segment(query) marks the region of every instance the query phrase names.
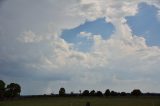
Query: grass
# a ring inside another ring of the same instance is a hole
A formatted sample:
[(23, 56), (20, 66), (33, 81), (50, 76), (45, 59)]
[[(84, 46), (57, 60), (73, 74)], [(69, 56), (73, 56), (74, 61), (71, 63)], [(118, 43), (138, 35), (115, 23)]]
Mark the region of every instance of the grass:
[(2, 101), (0, 102), (0, 106), (85, 106), (85, 104), (88, 100), (90, 102), (91, 106), (160, 106), (160, 97), (153, 97), (149, 96), (151, 97), (107, 97), (109, 98), (101, 97), (50, 97), (30, 98), (26, 98), (14, 100)]

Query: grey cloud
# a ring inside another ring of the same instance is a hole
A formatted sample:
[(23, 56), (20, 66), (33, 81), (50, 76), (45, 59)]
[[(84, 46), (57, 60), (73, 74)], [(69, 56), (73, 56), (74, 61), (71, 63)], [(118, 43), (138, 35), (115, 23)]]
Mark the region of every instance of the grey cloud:
[[(79, 0), (43, 0), (25, 0), (21, 1), (17, 0), (11, 0), (2, 3), (0, 11), (1, 15), (0, 16), (0, 77), (9, 82), (14, 81), (20, 83), (23, 88), (22, 94), (36, 94), (45, 92), (49, 88), (48, 93), (52, 89), (58, 89), (63, 86), (71, 90), (87, 89), (91, 88), (100, 89), (112, 88), (116, 88), (120, 90), (124, 88), (121, 84), (126, 84), (126, 89), (129, 89), (133, 87), (138, 83), (140, 88), (145, 88), (141, 85), (144, 81), (146, 86), (148, 85), (144, 78), (148, 77), (152, 80), (149, 82), (155, 82), (158, 78), (159, 61), (159, 48), (156, 49), (151, 47), (150, 50), (145, 43), (143, 38), (133, 37), (129, 27), (121, 20), (112, 20), (117, 29), (110, 39), (106, 40), (102, 39), (98, 39), (91, 52), (85, 53), (76, 50), (71, 46), (74, 44), (70, 44), (60, 37), (59, 33), (63, 29), (69, 29), (78, 26), (88, 20), (96, 19), (105, 15), (100, 13), (105, 13), (107, 3), (97, 4), (92, 2), (92, 0), (87, 4), (85, 0), (83, 5)], [(133, 3), (133, 6), (128, 5), (124, 8), (130, 8), (127, 12), (116, 9), (124, 6), (121, 2), (119, 6), (119, 2), (115, 3), (114, 8), (107, 8), (115, 11), (118, 10), (120, 14), (112, 14), (108, 12), (106, 15), (113, 16), (124, 17), (135, 13), (137, 1)], [(34, 39), (28, 42), (23, 42), (24, 39), (18, 40), (19, 37), (23, 36), (23, 32), (31, 31), (35, 34)], [(37, 36), (43, 38), (35, 42)], [(92, 8), (95, 4), (98, 8)], [(106, 2), (113, 2), (113, 0), (110, 0)], [(134, 82), (131, 87), (130, 82)], [(157, 87), (155, 90), (159, 91)], [(49, 36), (49, 39), (45, 38)], [(153, 52), (154, 56), (151, 56)]]
[[(21, 60), (15, 61), (8, 60), (6, 61), (1, 61), (0, 64), (1, 69), (0, 71), (1, 75), (4, 75), (10, 77), (14, 77), (25, 78), (26, 80), (30, 79), (37, 80), (43, 80), (50, 81), (50, 80), (54, 81), (59, 80), (63, 80), (61, 81), (66, 80), (64, 81), (70, 80), (71, 76), (69, 74), (61, 72), (62, 71), (58, 72), (54, 72), (54, 70), (52, 71), (53, 70), (47, 71), (49, 70), (41, 69), (37, 70), (36, 68), (33, 68), (25, 65), (29, 63), (27, 63), (24, 61), (19, 61)], [(31, 65), (33, 63), (34, 64), (33, 60), (31, 64), (30, 62)]]
[(0, 8), (4, 1), (5, 3), (5, 0), (4, 0), (0, 0)]

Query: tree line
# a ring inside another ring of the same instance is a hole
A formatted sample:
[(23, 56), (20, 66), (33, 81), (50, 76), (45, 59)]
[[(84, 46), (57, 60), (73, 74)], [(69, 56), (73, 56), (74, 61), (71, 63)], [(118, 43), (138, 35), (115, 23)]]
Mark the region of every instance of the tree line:
[(6, 98), (12, 98), (20, 96), (21, 88), (19, 84), (15, 83), (11, 83), (7, 85), (6, 85), (4, 81), (0, 80), (0, 100), (2, 100)]
[(101, 91), (89, 90), (85, 90), (83, 91), (79, 90), (79, 93), (73, 93), (75, 92), (67, 93), (66, 94), (65, 87), (64, 89), (63, 87), (59, 89), (59, 94), (53, 94), (53, 93), (50, 95), (47, 96), (89, 96), (93, 97), (95, 96), (102, 97), (117, 96), (160, 96), (160, 93), (148, 93), (150, 92), (146, 93), (141, 93), (143, 92), (139, 89), (133, 89), (130, 93), (124, 92), (117, 92), (113, 90), (107, 89), (106, 89), (104, 93)]
[[(55, 97), (60, 96), (90, 96), (92, 97), (97, 96), (102, 97), (102, 96), (106, 97), (111, 96), (139, 96), (143, 95), (152, 96), (160, 96), (160, 94), (156, 93), (142, 93), (140, 89), (133, 89), (130, 93), (122, 92), (117, 92), (109, 89), (105, 89), (107, 90), (103, 93), (102, 91), (89, 90), (91, 91), (87, 90), (85, 90), (83, 91), (79, 90), (79, 93), (73, 93), (75, 92), (67, 93), (66, 92), (65, 87), (64, 89), (63, 87), (59, 89), (59, 93), (58, 94), (54, 94), (52, 93), (49, 95), (43, 94), (45, 95), (27, 96), (30, 97), (51, 96)], [(21, 92), (21, 86), (19, 84), (15, 83), (11, 83), (7, 85), (6, 85), (4, 81), (0, 80), (0, 100), (11, 98), (19, 97)]]
[[(140, 89), (135, 89), (130, 93), (122, 92), (110, 91), (108, 88), (103, 94), (102, 91), (97, 91), (93, 90), (89, 91), (90, 90), (84, 90), (83, 93), (80, 89), (79, 93), (75, 93), (71, 92), (72, 93), (68, 94), (65, 92), (65, 87), (64, 89), (63, 87), (59, 89), (59, 94), (57, 95), (62, 96), (128, 96), (126, 95), (130, 96), (128, 95), (137, 96), (143, 95), (143, 94)], [(53, 95), (55, 94), (50, 94)]]

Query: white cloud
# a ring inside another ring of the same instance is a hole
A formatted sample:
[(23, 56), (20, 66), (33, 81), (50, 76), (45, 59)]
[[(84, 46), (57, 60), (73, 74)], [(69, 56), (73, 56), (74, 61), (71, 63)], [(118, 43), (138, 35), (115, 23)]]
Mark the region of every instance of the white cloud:
[(43, 38), (40, 36), (38, 36), (31, 31), (27, 31), (29, 32), (24, 32), (21, 37), (18, 38), (19, 41), (26, 43), (31, 43), (40, 42)]
[(77, 36), (82, 37), (86, 37), (88, 40), (92, 38), (92, 33), (84, 32), (79, 32), (81, 33)]
[[(3, 50), (0, 55), (2, 57), (0, 64), (2, 67), (4, 76), (12, 76), (12, 74), (6, 74), (6, 71), (12, 72), (6, 68), (9, 65), (2, 65), (5, 63), (10, 65), (14, 63), (13, 68), (18, 69), (17, 73), (21, 72), (22, 74), (24, 73), (28, 77), (27, 82), (32, 74), (33, 80), (44, 78), (49, 81), (46, 84), (48, 93), (54, 85), (57, 88), (63, 86), (69, 88), (81, 89), (82, 86), (87, 89), (91, 87), (97, 89), (106, 89), (107, 87), (114, 88), (119, 88), (119, 90), (126, 88), (126, 89), (130, 89), (134, 87), (139, 87), (146, 91), (152, 89), (147, 89), (142, 86), (144, 81), (147, 88), (147, 83), (145, 80), (146, 78), (150, 81), (148, 84), (149, 87), (151, 82), (155, 85), (157, 73), (159, 73), (160, 53), (160, 47), (149, 47), (147, 46), (143, 37), (133, 36), (132, 31), (127, 24), (125, 17), (135, 15), (138, 11), (137, 5), (141, 2), (147, 2), (150, 4), (154, 4), (158, 1), (152, 1), (137, 0), (131, 1), (125, 0), (121, 1), (113, 0), (68, 0), (70, 1), (62, 0), (56, 0), (52, 1), (48, 0), (44, 2), (40, 1), (39, 6), (35, 7), (35, 0), (33, 3), (29, 3), (26, 1), (21, 2), (21, 7), (14, 7), (12, 4), (16, 5), (18, 1), (8, 1), (4, 6), (4, 10), (8, 9), (8, 6), (10, 11), (15, 9), (18, 20), (7, 19), (11, 21), (18, 23), (17, 29), (28, 25), (37, 28), (31, 28), (31, 31), (24, 32), (29, 29), (25, 27), (24, 29), (16, 31), (19, 33), (25, 32), (19, 36), (15, 34), (13, 38), (16, 40), (6, 38), (6, 42), (8, 42), (11, 44), (2, 43), (0, 50)], [(109, 22), (113, 24), (115, 28), (115, 31), (111, 37), (107, 39), (103, 39), (100, 35), (94, 35), (90, 32), (82, 32), (78, 35), (81, 37), (85, 37), (89, 40), (91, 40), (94, 42), (92, 46), (90, 51), (86, 52), (78, 51), (75, 44), (68, 43), (62, 38), (61, 38), (60, 34), (63, 29), (69, 29), (74, 28), (82, 24), (86, 21), (90, 21), (95, 20), (102, 17), (106, 17), (106, 22)], [(21, 10), (26, 4), (32, 4), (29, 10), (25, 8)], [(40, 31), (44, 27), (48, 27), (49, 24), (49, 32), (45, 31)], [(2, 22), (2, 18), (5, 23), (7, 21), (0, 16), (0, 22), (7, 26), (8, 25)], [(25, 12), (29, 17), (25, 15), (19, 16), (19, 14)], [(40, 91), (43, 86), (45, 85), (40, 83), (38, 84), (43, 85), (39, 87)], [(47, 8), (45, 12), (42, 8), (44, 6)], [(9, 23), (8, 30), (12, 31)], [(7, 46), (5, 49), (1, 47), (2, 45)], [(26, 68), (25, 72), (20, 70)], [(156, 88), (155, 91), (159, 91), (159, 88)], [(20, 24), (20, 20), (25, 24)], [(128, 84), (126, 85), (122, 87), (122, 84)], [(17, 37), (18, 38), (20, 42), (17, 42)], [(78, 84), (75, 88), (74, 84)], [(47, 19), (46, 17), (52, 17)], [(14, 67), (15, 64), (18, 67)], [(128, 78), (129, 75), (132, 78)], [(24, 93), (28, 93), (26, 90)], [(12, 37), (8, 34), (7, 36)], [(156, 4), (157, 7), (160, 6)], [(40, 9), (42, 11), (39, 13)]]
[(88, 41), (89, 40), (93, 40), (95, 42), (93, 43), (98, 43), (102, 41), (102, 39), (101, 35), (93, 35), (92, 33), (88, 32), (80, 32), (78, 36), (81, 37), (86, 37)]

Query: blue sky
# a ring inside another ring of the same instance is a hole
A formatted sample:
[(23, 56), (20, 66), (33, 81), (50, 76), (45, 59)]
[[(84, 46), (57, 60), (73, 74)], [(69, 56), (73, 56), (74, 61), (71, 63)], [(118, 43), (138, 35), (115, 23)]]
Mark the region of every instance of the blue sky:
[(153, 46), (160, 45), (160, 23), (157, 17), (157, 15), (158, 9), (156, 7), (148, 5), (144, 3), (140, 3), (142, 4), (139, 4), (138, 9), (139, 7), (139, 13), (132, 17), (127, 17), (128, 23), (132, 30), (133, 30), (133, 34), (144, 37), (145, 38), (148, 45)]
[(83, 24), (75, 28), (69, 30), (65, 30), (63, 31), (61, 36), (68, 42), (72, 43), (76, 43), (78, 44), (79, 42), (83, 42), (83, 45), (78, 45), (79, 50), (86, 51), (88, 51), (90, 48), (93, 42), (89, 41), (87, 41), (87, 39), (79, 37), (78, 34), (79, 36), (80, 32), (90, 32), (94, 35), (102, 35), (103, 38), (106, 39), (110, 37), (110, 36), (114, 31), (114, 26), (110, 23), (106, 23), (104, 18), (102, 18), (92, 21), (86, 22)]
[(103, 38), (106, 39), (114, 32), (114, 28), (112, 24), (110, 23), (106, 23), (104, 18), (99, 18), (101, 19), (98, 19), (94, 21), (86, 22), (83, 24), (73, 29), (68, 30), (64, 30), (62, 34), (62, 36), (66, 41), (70, 42), (74, 42), (74, 40), (75, 38), (73, 37), (77, 37), (74, 35), (77, 35), (81, 32), (92, 32), (92, 34), (96, 35), (100, 35), (98, 34), (102, 35)]
[(4, 0), (0, 2), (0, 79), (5, 81), (8, 84), (12, 82), (18, 82), (22, 87), (22, 95), (35, 94), (43, 94), (58, 93), (59, 87), (64, 87), (68, 93), (72, 92), (79, 92), (79, 90), (92, 89), (105, 91), (107, 89), (130, 92), (135, 88), (140, 89), (144, 92), (160, 92), (160, 84), (158, 75), (160, 74), (159, 66), (160, 62), (160, 4), (159, 0), (138, 0), (132, 1), (124, 0), (122, 1), (112, 0), (44, 0), (21, 0), (23, 1), (15, 0)]
[[(146, 39), (146, 43), (150, 46), (155, 46), (160, 45), (160, 35), (159, 37), (160, 31), (160, 23), (157, 17), (158, 8), (154, 7), (155, 6), (147, 5), (146, 3), (142, 3), (138, 5), (139, 11), (135, 16), (131, 16), (127, 17), (126, 16), (127, 22), (132, 30), (133, 34), (135, 35), (144, 37)], [(90, 32), (95, 35), (96, 34), (100, 34), (105, 39), (109, 38), (114, 31), (115, 30), (113, 25), (111, 23), (107, 23), (105, 22), (105, 18), (101, 18), (90, 22), (86, 22), (83, 24), (75, 28), (67, 30), (64, 30), (62, 33), (62, 38), (63, 38), (67, 41), (72, 43), (76, 43), (84, 40), (85, 39), (81, 39), (76, 36), (77, 35), (81, 32)]]

